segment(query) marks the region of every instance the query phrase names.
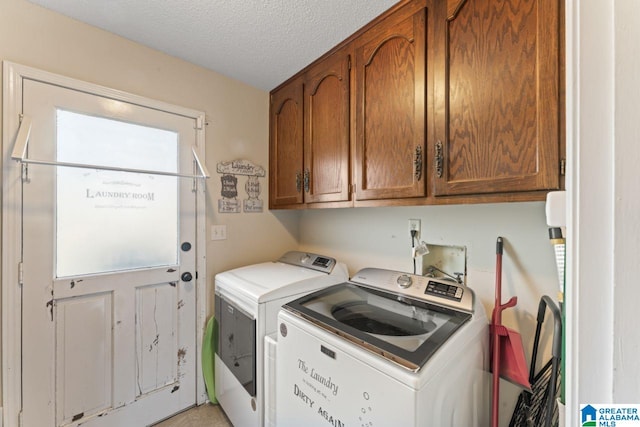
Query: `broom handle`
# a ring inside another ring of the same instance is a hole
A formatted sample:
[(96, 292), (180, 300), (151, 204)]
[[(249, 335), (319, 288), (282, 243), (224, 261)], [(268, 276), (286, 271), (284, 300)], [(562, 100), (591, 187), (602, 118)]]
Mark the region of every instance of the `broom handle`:
[[(503, 241), (502, 237), (498, 237), (496, 244), (496, 270), (495, 293), (495, 303), (494, 307), (501, 307), (502, 303), (501, 292), (502, 263), (503, 247)], [(497, 318), (493, 319), (496, 324), (501, 324), (501, 314), (502, 310), (499, 309), (495, 314)]]
[(502, 264), (503, 242), (502, 238), (498, 237), (496, 245), (496, 271), (495, 294), (495, 303), (492, 315), (492, 320), (493, 326), (492, 331), (492, 337), (493, 355), (492, 359), (493, 385), (491, 419), (491, 427), (499, 427), (499, 390), (500, 354), (500, 342), (501, 338), (498, 333), (497, 326), (501, 326), (501, 314), (502, 310), (501, 303), (501, 284)]

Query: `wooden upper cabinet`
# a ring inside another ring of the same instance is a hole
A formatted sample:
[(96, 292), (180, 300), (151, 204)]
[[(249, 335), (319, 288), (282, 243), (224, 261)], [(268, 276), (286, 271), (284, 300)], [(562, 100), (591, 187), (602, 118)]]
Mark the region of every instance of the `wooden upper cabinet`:
[(269, 199), (270, 208), (275, 208), (294, 205), (303, 203), (303, 85), (302, 78), (297, 78), (271, 93), (270, 114), (270, 145), (269, 186), (270, 190)]
[(348, 201), (350, 197), (350, 87), (349, 54), (343, 51), (339, 51), (317, 62), (307, 71), (304, 86), (304, 168), (303, 176), (304, 198), (306, 203)]
[(430, 152), (434, 195), (501, 193), (559, 189), (560, 183), (559, 80), (560, 76), (559, 39), (559, 2), (546, 0), (450, 0), (436, 3), (438, 8), (434, 25), (435, 36), (435, 136)]
[(367, 206), (543, 200), (546, 191), (560, 189), (563, 183), (561, 159), (564, 155), (563, 3), (550, 0), (403, 0), (272, 92), (270, 110), (270, 208)]
[(355, 58), (355, 107), (356, 145), (355, 160), (356, 200), (395, 199), (401, 198), (424, 197), (426, 193), (424, 162), (425, 150), (426, 8), (407, 14), (407, 8), (401, 8), (354, 40)]

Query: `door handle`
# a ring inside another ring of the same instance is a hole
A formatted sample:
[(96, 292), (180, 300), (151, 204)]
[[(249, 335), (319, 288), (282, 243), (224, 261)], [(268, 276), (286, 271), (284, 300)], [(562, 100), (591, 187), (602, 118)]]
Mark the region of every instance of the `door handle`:
[(308, 168), (306, 168), (303, 175), (303, 181), (304, 191), (307, 193), (309, 193), (310, 189), (310, 172)]
[(189, 282), (191, 281), (193, 277), (191, 273), (190, 272), (186, 272), (181, 275), (181, 280), (185, 282)]
[(296, 172), (296, 190), (299, 194), (301, 192), (302, 188), (302, 176), (300, 172)]
[(414, 161), (414, 176), (416, 180), (416, 181), (420, 181), (422, 176), (422, 166), (423, 162), (422, 153), (422, 147), (420, 146), (416, 146), (415, 150)]
[(442, 178), (443, 174), (443, 165), (444, 161), (443, 156), (443, 144), (439, 139), (436, 143), (435, 147), (434, 166), (437, 178)]

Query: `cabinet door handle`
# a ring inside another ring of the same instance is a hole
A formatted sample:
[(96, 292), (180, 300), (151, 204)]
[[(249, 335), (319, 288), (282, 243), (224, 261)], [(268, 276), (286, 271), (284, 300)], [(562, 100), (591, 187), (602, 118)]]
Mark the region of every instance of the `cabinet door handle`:
[(296, 190), (299, 194), (301, 192), (302, 188), (302, 179), (300, 171), (296, 172)]
[(310, 172), (308, 168), (306, 168), (304, 172), (304, 191), (307, 193), (309, 193), (310, 185)]
[(416, 180), (420, 182), (422, 175), (422, 168), (423, 162), (422, 147), (420, 146), (416, 146), (415, 152), (414, 163), (414, 175)]
[(442, 178), (443, 172), (443, 146), (442, 141), (438, 140), (435, 145), (434, 166), (437, 178)]

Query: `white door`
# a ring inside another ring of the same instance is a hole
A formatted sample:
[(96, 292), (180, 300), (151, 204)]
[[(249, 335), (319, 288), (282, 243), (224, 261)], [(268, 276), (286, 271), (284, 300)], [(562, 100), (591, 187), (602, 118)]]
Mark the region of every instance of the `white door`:
[[(163, 175), (30, 164), (22, 178), (23, 257), (22, 262), (22, 419), (24, 427), (63, 426), (146, 426), (196, 403), (196, 196), (194, 179)], [(23, 114), (33, 119), (27, 154), (30, 159), (187, 174), (194, 174), (193, 147), (197, 133), (196, 119), (26, 78), (23, 82)]]

